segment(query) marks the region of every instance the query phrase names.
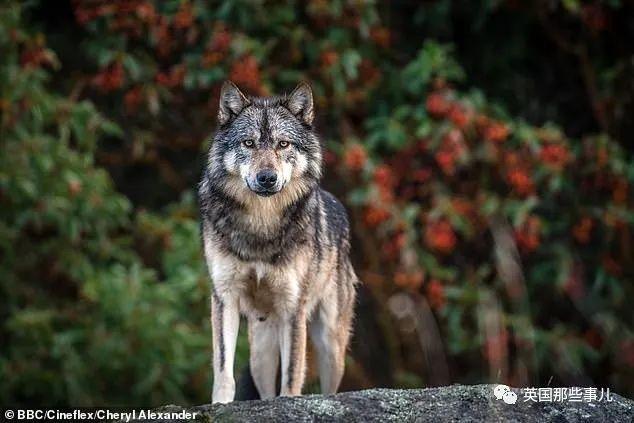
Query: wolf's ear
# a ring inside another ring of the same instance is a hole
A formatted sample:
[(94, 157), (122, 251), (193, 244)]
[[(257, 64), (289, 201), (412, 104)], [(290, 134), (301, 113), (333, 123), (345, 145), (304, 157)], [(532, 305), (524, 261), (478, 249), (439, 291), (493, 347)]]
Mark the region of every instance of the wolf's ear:
[(231, 116), (239, 114), (242, 109), (249, 104), (249, 101), (243, 93), (239, 90), (237, 86), (230, 81), (225, 81), (222, 86), (219, 100), (218, 119), (220, 125), (224, 125), (230, 120)]
[(311, 126), (314, 117), (312, 88), (307, 83), (301, 82), (293, 91), (288, 98), (286, 103), (289, 110), (296, 116), (304, 122)]

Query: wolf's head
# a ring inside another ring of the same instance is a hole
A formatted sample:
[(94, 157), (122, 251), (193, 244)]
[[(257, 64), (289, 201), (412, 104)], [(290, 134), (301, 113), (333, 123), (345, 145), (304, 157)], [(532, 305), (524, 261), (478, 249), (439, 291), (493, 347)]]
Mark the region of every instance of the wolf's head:
[(211, 182), (221, 184), (227, 193), (239, 200), (252, 202), (254, 196), (266, 197), (273, 196), (296, 198), (305, 192), (319, 180), (321, 173), (321, 147), (317, 137), (312, 130), (313, 112), (313, 98), (311, 88), (305, 83), (299, 84), (290, 95), (281, 97), (247, 98), (232, 82), (225, 82), (221, 91), (218, 115), (219, 127), (213, 143), (209, 158)]

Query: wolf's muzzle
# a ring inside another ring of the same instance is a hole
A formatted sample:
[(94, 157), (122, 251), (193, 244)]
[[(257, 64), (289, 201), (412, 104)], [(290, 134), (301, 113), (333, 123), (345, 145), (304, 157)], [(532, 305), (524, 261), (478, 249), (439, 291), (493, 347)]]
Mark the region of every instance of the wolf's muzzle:
[(247, 184), (252, 191), (258, 195), (263, 196), (270, 196), (278, 192), (282, 189), (277, 186), (278, 178), (276, 172), (270, 169), (266, 169), (257, 173), (254, 181), (253, 182), (253, 186), (247, 182)]

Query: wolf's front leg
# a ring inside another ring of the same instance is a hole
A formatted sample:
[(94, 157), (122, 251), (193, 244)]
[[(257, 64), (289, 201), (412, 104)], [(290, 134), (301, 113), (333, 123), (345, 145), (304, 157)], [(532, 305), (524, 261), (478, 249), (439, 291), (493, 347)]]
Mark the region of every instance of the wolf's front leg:
[(259, 393), (261, 399), (267, 399), (276, 396), (276, 381), (279, 362), (280, 347), (279, 343), (277, 321), (274, 317), (269, 317), (265, 320), (261, 320), (254, 318), (249, 318), (250, 368), (255, 385)]
[(233, 401), (235, 393), (235, 383), (233, 369), (236, 343), (239, 326), (239, 308), (237, 296), (231, 295), (224, 295), (220, 296), (212, 290), (211, 312), (213, 347), (213, 361), (214, 379), (212, 397), (212, 403), (227, 403)]
[(306, 333), (307, 329), (306, 314), (305, 310), (302, 308), (295, 313), (282, 319), (279, 326), (281, 357), (282, 371), (281, 391), (279, 395), (286, 396), (292, 396), (301, 395), (301, 391), (305, 376), (306, 346)]

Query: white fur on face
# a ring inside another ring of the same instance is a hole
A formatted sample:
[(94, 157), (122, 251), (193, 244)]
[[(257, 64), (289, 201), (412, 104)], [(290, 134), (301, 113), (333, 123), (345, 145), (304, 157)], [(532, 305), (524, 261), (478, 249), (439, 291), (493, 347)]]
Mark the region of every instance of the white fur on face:
[(228, 151), (224, 156), (224, 166), (226, 171), (230, 174), (234, 175), (238, 174), (237, 155), (235, 151)]
[[(293, 176), (299, 176), (305, 173), (308, 168), (308, 161), (305, 155), (301, 153), (298, 153), (296, 157), (296, 162), (294, 168), (291, 169), (293, 174)], [(290, 180), (290, 175), (289, 178)]]
[(281, 167), (281, 171), (278, 175), (278, 184), (282, 187), (286, 186), (291, 179), (293, 175), (294, 168), (292, 164), (286, 161), (283, 161)]
[(244, 163), (239, 166), (239, 172), (240, 176), (243, 181), (249, 180), (249, 183), (253, 183), (255, 179), (252, 175), (251, 172), (251, 167), (249, 163)]

